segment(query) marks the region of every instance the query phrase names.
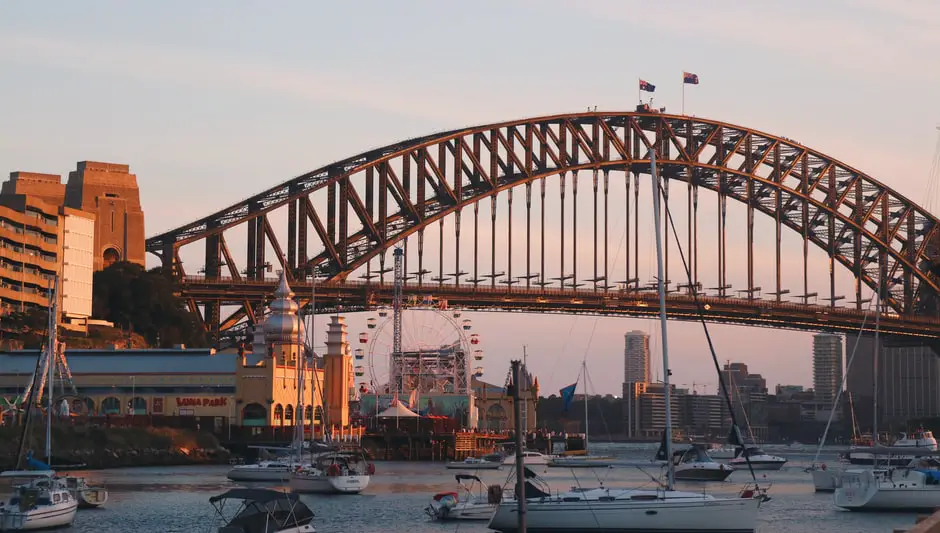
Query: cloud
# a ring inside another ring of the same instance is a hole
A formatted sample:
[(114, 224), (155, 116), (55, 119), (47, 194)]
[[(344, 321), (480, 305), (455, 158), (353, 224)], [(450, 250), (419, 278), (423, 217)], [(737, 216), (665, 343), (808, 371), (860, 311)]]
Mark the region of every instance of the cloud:
[[(605, 21), (616, 20), (638, 27), (668, 31), (671, 36), (683, 35), (747, 47), (761, 47), (776, 54), (825, 64), (827, 68), (854, 70), (875, 74), (917, 75), (933, 80), (940, 78), (935, 69), (925, 69), (920, 59), (926, 51), (922, 48), (938, 42), (932, 21), (940, 21), (940, 12), (934, 3), (918, 1), (880, 3), (876, 0), (841, 0), (841, 6), (821, 9), (819, 4), (798, 2), (775, 4), (728, 1), (718, 2), (675, 2), (653, 3), (635, 1), (605, 0), (581, 3), (564, 0), (566, 4)], [(773, 68), (774, 60), (769, 57), (766, 63), (750, 67)]]
[[(340, 103), (415, 118), (422, 118), (451, 124), (465, 122), (479, 115), (473, 111), (488, 109), (488, 114), (507, 112), (484, 104), (474, 105), (473, 99), (437, 97), (426, 88), (397, 86), (386, 79), (378, 84), (360, 77), (321, 71), (316, 72), (241, 59), (213, 57), (186, 50), (175, 50), (167, 47), (155, 48), (140, 45), (70, 41), (54, 37), (11, 33), (0, 34), (0, 58), (61, 69), (101, 72), (144, 81), (197, 87), (225, 91), (240, 89), (316, 103)], [(442, 95), (453, 95), (447, 92), (437, 92)]]

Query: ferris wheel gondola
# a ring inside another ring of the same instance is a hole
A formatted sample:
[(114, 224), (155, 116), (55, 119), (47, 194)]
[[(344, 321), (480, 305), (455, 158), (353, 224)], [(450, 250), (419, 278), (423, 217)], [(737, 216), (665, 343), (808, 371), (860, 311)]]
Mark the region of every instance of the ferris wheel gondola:
[(365, 356), (364, 354), (364, 350), (362, 348), (358, 348), (354, 350), (354, 356), (356, 360), (364, 360)]
[(483, 350), (477, 349), (478, 350), (474, 350), (474, 359), (477, 361), (482, 361), (483, 359)]
[(463, 319), (462, 324), (463, 330), (468, 331), (471, 329), (472, 325), (472, 321), (469, 319)]

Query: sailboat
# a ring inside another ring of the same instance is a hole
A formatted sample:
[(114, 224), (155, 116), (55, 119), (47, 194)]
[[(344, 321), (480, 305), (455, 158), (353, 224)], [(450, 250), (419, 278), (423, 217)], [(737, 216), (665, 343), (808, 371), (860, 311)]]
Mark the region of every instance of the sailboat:
[[(0, 473), (0, 478), (11, 481), (13, 488), (12, 494), (5, 500), (0, 500), (0, 531), (19, 531), (48, 529), (68, 526), (73, 523), (78, 507), (79, 501), (68, 487), (65, 480), (47, 467), (41, 470), (7, 471)], [(43, 376), (33, 376), (47, 382), (45, 390), (47, 398), (45, 452), (47, 460), (51, 462), (52, 455), (51, 423), (54, 411), (53, 392), (53, 383), (57, 345), (57, 279), (54, 280), (50, 298), (48, 333), (44, 366), (37, 365), (43, 372)], [(28, 412), (20, 445), (20, 454), (28, 437), (29, 415)], [(27, 402), (27, 410), (32, 411), (32, 394)], [(47, 465), (35, 462), (43, 466)]]
[[(591, 455), (589, 445), (589, 422), (588, 409), (587, 376), (586, 359), (582, 363), (582, 370), (581, 375), (584, 379), (584, 409), (585, 423), (584, 452), (579, 454), (567, 453), (552, 457), (547, 464), (554, 467), (585, 468), (610, 467), (614, 461), (613, 457)], [(561, 391), (564, 399), (566, 394), (573, 396), (578, 383), (580, 380), (580, 375), (579, 380)]]
[[(503, 498), (489, 524), (489, 528), (505, 533), (518, 531), (519, 507), (523, 508), (528, 533), (593, 532), (597, 531), (614, 532), (640, 531), (649, 532), (751, 532), (755, 530), (759, 506), (766, 496), (759, 490), (746, 485), (736, 497), (717, 497), (705, 492), (685, 492), (675, 490), (674, 463), (668, 460), (666, 485), (653, 489), (576, 489), (569, 492), (552, 495), (546, 484), (530, 471), (524, 473), (522, 494), (515, 493)], [(660, 212), (660, 183), (656, 171), (655, 150), (650, 150), (651, 168), (654, 196), (653, 207), (658, 267), (658, 281), (664, 376), (665, 432), (672, 436), (670, 371), (668, 363), (668, 352)], [(671, 457), (671, 438), (666, 438), (666, 457)]]

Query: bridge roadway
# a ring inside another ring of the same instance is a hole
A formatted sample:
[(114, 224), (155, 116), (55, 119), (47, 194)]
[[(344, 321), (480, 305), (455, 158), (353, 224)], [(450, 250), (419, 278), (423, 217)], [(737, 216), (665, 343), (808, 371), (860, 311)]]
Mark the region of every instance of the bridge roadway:
[[(405, 299), (421, 305), (433, 298), (434, 306), (444, 301), (449, 307), (470, 310), (539, 313), (561, 313), (650, 318), (659, 315), (659, 303), (656, 291), (642, 289), (598, 291), (591, 289), (527, 288), (523, 287), (508, 288), (468, 284), (409, 283), (404, 287)], [(866, 331), (874, 332), (875, 316), (857, 309), (752, 298), (720, 297), (699, 295), (698, 299), (708, 322), (820, 332), (857, 333), (863, 323)], [(335, 281), (317, 281), (316, 288), (316, 306), (320, 314), (340, 308), (346, 311), (364, 311), (392, 305), (393, 282)], [(202, 276), (184, 276), (182, 297), (204, 302), (215, 301), (222, 305), (240, 305), (246, 302), (258, 303), (272, 300), (277, 280), (238, 280), (231, 278), (208, 279)], [(894, 313), (883, 313), (880, 320), (880, 332), (904, 343), (926, 341), (932, 344), (940, 337), (940, 320), (927, 317), (901, 316)], [(667, 293), (667, 316), (671, 319), (694, 321), (700, 319), (695, 300), (689, 293)], [(310, 282), (293, 281), (291, 285), (302, 306), (310, 303), (313, 288)]]

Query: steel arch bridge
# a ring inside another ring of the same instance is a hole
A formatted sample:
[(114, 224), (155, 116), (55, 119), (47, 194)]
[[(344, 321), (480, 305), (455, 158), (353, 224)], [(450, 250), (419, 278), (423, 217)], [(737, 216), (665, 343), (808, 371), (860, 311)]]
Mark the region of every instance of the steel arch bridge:
[[(718, 121), (668, 114), (640, 106), (633, 112), (590, 112), (539, 117), (442, 132), (375, 149), (306, 173), (209, 216), (147, 239), (147, 247), (179, 281), (181, 293), (215, 339), (254, 322), (275, 288), (271, 263), (286, 271), (298, 294), (310, 294), (315, 271), (317, 312), (330, 309), (362, 310), (391, 301), (392, 283), (387, 277), (386, 254), (394, 244), (405, 241), (407, 260), (418, 266), (406, 285), (407, 294), (420, 298), (435, 297), (468, 309), (648, 316), (658, 313), (657, 297), (639, 283), (640, 174), (649, 174), (649, 151), (655, 148), (668, 202), (669, 182), (685, 184), (687, 240), (683, 245), (693, 283), (678, 284), (668, 296), (667, 308), (670, 318), (697, 318), (691, 287), (703, 294), (699, 260), (699, 189), (714, 192), (718, 200), (717, 265), (715, 293), (704, 297), (709, 321), (813, 330), (856, 331), (865, 321), (864, 301), (879, 290), (885, 305), (880, 327), (886, 334), (933, 338), (940, 334), (938, 218), (861, 171), (789, 139)], [(728, 276), (726, 200), (739, 201), (746, 213), (746, 282), (733, 298)], [(774, 289), (764, 298), (755, 283), (755, 213), (766, 215), (774, 227)], [(796, 302), (784, 300), (782, 229), (789, 228), (802, 243), (802, 291)], [(588, 174), (593, 202), (593, 243), (578, 250), (578, 183)], [(827, 304), (811, 303), (809, 259), (811, 244), (828, 258), (828, 289)], [(625, 261), (614, 269), (609, 257), (608, 219), (611, 199), (625, 222)], [(186, 275), (180, 248), (202, 240), (205, 262), (198, 276)], [(498, 214), (513, 221), (513, 193), (521, 190), (526, 228), (513, 251), (513, 223), (498, 225)], [(853, 278), (854, 303), (837, 305), (836, 264)], [(425, 230), (438, 226), (437, 272), (427, 269)], [(480, 254), (480, 203), (490, 219), (490, 247)], [(232, 234), (244, 241), (243, 269), (229, 246)], [(558, 209), (546, 203), (546, 182), (559, 193)], [(560, 219), (560, 231), (546, 242), (546, 210), (552, 226)], [(592, 260), (591, 277), (579, 282), (577, 269)], [(286, 210), (286, 237), (271, 221)], [(547, 264), (546, 251), (560, 239), (561, 249)], [(617, 192), (611, 191), (611, 174), (624, 176)], [(673, 257), (673, 271), (685, 280), (685, 268)], [(489, 257), (489, 273), (480, 273), (480, 260)], [(472, 254), (466, 221), (472, 211)], [(569, 206), (571, 230), (565, 224), (565, 205)], [(505, 264), (505, 272), (496, 272), (497, 257)], [(453, 229), (445, 241), (445, 218)], [(520, 240), (525, 246), (524, 260), (519, 257)]]

